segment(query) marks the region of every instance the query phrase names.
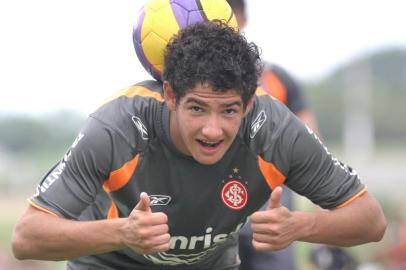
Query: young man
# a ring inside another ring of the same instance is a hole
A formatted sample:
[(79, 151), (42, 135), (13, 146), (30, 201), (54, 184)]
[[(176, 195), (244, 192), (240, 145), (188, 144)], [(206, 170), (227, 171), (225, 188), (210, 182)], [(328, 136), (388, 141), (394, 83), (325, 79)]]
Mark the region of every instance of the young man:
[[(92, 114), (65, 156), (46, 176), (30, 201), (30, 205), (16, 226), (12, 243), (14, 254), (18, 259), (69, 260), (67, 269), (183, 269), (238, 269), (237, 236), (247, 217), (251, 216), (255, 249), (269, 251), (284, 248), (296, 240), (349, 246), (380, 240), (385, 230), (386, 222), (379, 205), (367, 191), (353, 170), (334, 159), (313, 133), (282, 105), (263, 92), (255, 92), (260, 69), (257, 47), (219, 21), (194, 24), (182, 30), (167, 47), (162, 85), (154, 81), (147, 81), (131, 87)], [(328, 210), (309, 212), (292, 212), (280, 204), (283, 183)], [(270, 198), (268, 210), (256, 212)]]
[[(265, 63), (263, 71), (260, 78), (260, 85), (266, 92), (286, 105), (288, 109), (292, 112), (301, 120), (314, 131), (318, 131), (313, 113), (308, 106), (305, 100), (303, 91), (289, 73), (279, 66), (272, 63)], [(257, 252), (252, 245), (252, 231), (249, 222), (241, 229), (239, 240), (239, 253), (241, 261), (240, 270), (260, 270), (275, 269), (294, 270), (297, 268), (295, 262), (294, 245), (290, 245), (284, 249), (278, 251), (268, 252)], [(246, 4), (244, 0), (227, 0), (236, 17), (239, 29), (244, 29), (248, 21), (246, 10)], [(290, 190), (285, 188), (281, 201), (286, 208), (294, 210), (294, 193)]]

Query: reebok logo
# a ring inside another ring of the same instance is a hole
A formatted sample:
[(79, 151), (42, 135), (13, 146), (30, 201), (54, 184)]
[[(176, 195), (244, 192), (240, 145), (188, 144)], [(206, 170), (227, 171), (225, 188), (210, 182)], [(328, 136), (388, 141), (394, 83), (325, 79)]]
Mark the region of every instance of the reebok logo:
[(150, 200), (150, 204), (151, 206), (158, 205), (168, 205), (171, 200), (171, 197), (166, 195), (149, 195)]
[(265, 112), (262, 110), (255, 119), (251, 126), (250, 138), (253, 139), (257, 133), (263, 125), (265, 122), (267, 118)]
[(133, 116), (132, 115), (132, 120), (138, 130), (140, 134), (142, 139), (144, 140), (148, 140), (148, 133), (147, 129), (139, 117)]

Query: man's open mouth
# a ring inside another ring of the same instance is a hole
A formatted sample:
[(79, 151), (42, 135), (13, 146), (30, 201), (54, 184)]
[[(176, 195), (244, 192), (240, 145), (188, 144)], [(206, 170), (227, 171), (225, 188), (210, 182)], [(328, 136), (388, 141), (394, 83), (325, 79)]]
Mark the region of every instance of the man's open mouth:
[(213, 141), (201, 140), (197, 139), (198, 143), (205, 147), (209, 147), (214, 148), (218, 146), (222, 141), (223, 140), (214, 142)]

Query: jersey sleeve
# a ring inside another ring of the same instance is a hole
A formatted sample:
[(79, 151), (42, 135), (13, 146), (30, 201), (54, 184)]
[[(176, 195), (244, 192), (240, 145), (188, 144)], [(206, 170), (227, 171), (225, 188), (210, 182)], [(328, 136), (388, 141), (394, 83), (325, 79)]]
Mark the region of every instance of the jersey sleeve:
[(314, 203), (324, 208), (329, 209), (339, 207), (352, 200), (363, 193), (366, 189), (360, 180), (355, 170), (341, 162), (330, 153), (313, 131), (295, 118), (287, 128), (286, 132), (295, 134), (290, 142), (282, 142), (282, 145), (291, 145), (288, 158), (290, 164), (285, 184), (300, 194), (308, 198)]
[(125, 159), (131, 159), (132, 154), (129, 146), (113, 129), (96, 119), (90, 117), (87, 121), (70, 148), (61, 160), (51, 169), (38, 186), (35, 194), (28, 200), (33, 206), (49, 213), (68, 218), (77, 219), (85, 208), (94, 202), (98, 193), (103, 192), (103, 183), (108, 177), (110, 172), (116, 167), (125, 162)]
[[(260, 157), (260, 167), (265, 178), (271, 188), (283, 183), (296, 192), (306, 197), (316, 204), (324, 208), (335, 208), (352, 200), (364, 192), (365, 188), (355, 171), (332, 156), (313, 131), (304, 124), (282, 104), (265, 96), (257, 97), (252, 115), (255, 125), (249, 124), (257, 129), (257, 133), (250, 142), (251, 148), (255, 148)], [(257, 123), (259, 118), (262, 118), (261, 128)], [(272, 169), (272, 174), (266, 171)]]

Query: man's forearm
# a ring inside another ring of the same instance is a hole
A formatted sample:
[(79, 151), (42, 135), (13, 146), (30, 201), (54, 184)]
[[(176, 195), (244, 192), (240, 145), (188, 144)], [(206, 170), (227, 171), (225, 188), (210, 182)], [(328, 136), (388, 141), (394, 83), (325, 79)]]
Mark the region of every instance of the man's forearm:
[(299, 219), (301, 224), (298, 225), (298, 240), (307, 242), (318, 243), (341, 246), (352, 246), (374, 241), (378, 241), (382, 239), (386, 228), (386, 221), (382, 211), (379, 205), (373, 197), (366, 193), (345, 207), (328, 211), (324, 210), (313, 212), (298, 212), (294, 213)]
[(119, 249), (125, 248), (121, 236), (120, 229), (124, 223), (124, 219), (117, 219), (94, 221), (75, 221), (56, 217), (35, 209), (30, 206), (22, 219), (18, 224), (13, 235), (12, 243), (14, 255), (19, 259), (58, 260), (64, 260), (78, 257), (86, 255), (107, 252)]

